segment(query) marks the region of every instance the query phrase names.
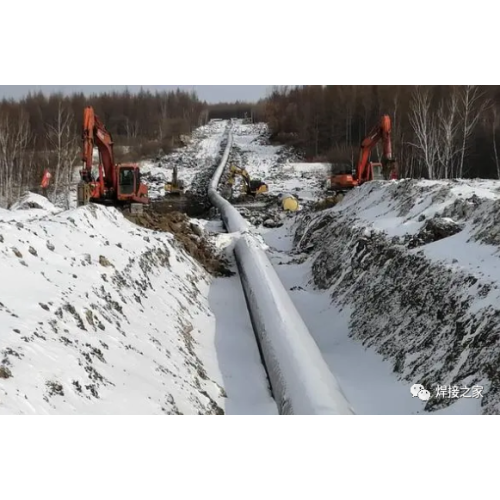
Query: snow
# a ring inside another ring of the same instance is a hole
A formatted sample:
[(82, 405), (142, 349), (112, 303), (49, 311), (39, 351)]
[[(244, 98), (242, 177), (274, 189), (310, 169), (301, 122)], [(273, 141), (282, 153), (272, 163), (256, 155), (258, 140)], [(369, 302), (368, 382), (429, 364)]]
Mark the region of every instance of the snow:
[(13, 204), (10, 210), (0, 209), (0, 221), (10, 221), (14, 220), (18, 221), (25, 220), (31, 220), (46, 217), (50, 215), (59, 213), (63, 210), (54, 205), (46, 198), (40, 195), (30, 192), (26, 192), (17, 202)]
[(295, 156), (282, 146), (272, 146), (267, 144), (268, 127), (262, 124), (244, 125), (240, 123), (232, 128), (232, 132), (235, 149), (232, 160), (235, 164), (246, 168), (252, 178), (260, 178), (267, 183), (271, 195), (289, 193), (295, 195), (299, 193), (301, 200), (306, 201), (316, 200), (322, 183), (326, 178), (330, 169), (330, 165), (325, 163), (306, 163), (295, 161)]
[[(415, 235), (424, 225), (427, 220), (437, 217), (448, 222), (465, 222), (463, 231), (449, 237), (418, 248), (413, 252), (422, 251), (428, 258), (448, 266), (454, 270), (473, 273), (481, 279), (500, 281), (500, 261), (498, 257), (499, 247), (492, 245), (486, 245), (479, 241), (475, 241), (479, 232), (490, 226), (492, 213), (500, 203), (500, 181), (488, 180), (424, 181), (405, 181), (368, 185), (351, 193), (345, 198), (343, 203), (332, 209), (331, 212), (352, 217), (375, 231), (381, 231), (389, 237), (402, 237), (406, 235)], [(475, 196), (477, 207), (469, 200)], [(454, 217), (445, 216), (449, 211)]]
[(46, 211), (50, 213), (55, 213), (58, 211), (53, 204), (48, 201), (45, 197), (30, 192), (26, 192), (25, 195), (12, 205), (11, 210), (14, 211), (35, 209), (37, 208)]
[(196, 342), (203, 324), (204, 333), (214, 330), (214, 319), (207, 304), (208, 282), (200, 268), (177, 248), (170, 235), (151, 232), (132, 225), (117, 211), (91, 206), (41, 220), (1, 224), (0, 268), (3, 276), (0, 308), (2, 365), (10, 370), (13, 376), (0, 383), (0, 413), (152, 413), (173, 412), (192, 413), (207, 411), (212, 401), (222, 404), (221, 392), (215, 380), (196, 374), (203, 366), (188, 346), (190, 337)]
[(216, 279), (211, 286), (209, 296), (209, 302), (210, 308), (217, 318), (215, 338), (218, 368), (214, 365), (213, 370), (220, 370), (224, 387), (228, 397), (225, 407), (226, 413), (234, 415), (256, 415), (277, 414), (277, 407), (270, 394), (270, 390), (260, 356), (239, 276), (234, 276), (230, 278)]
[(342, 203), (332, 210), (336, 212), (344, 213), (348, 212), (363, 221), (371, 224), (373, 228), (385, 230), (389, 236), (416, 233), (424, 223), (417, 220), (422, 215), (427, 219), (441, 213), (458, 202), (465, 202), (469, 198), (474, 195), (481, 199), (495, 201), (500, 199), (500, 181), (468, 181), (464, 180), (446, 181), (428, 181), (424, 180), (416, 181), (402, 180), (404, 181), (376, 182), (366, 184), (359, 189), (348, 194)]
[(178, 178), (184, 182), (186, 191), (190, 190), (196, 177), (202, 169), (208, 168), (214, 164), (219, 156), (222, 141), (226, 131), (227, 121), (211, 121), (206, 125), (193, 131), (190, 143), (168, 155), (161, 158), (157, 161), (150, 160), (141, 162), (140, 166), (144, 181), (148, 186), (150, 199), (162, 198), (165, 194), (165, 183), (171, 181), (174, 165), (178, 166)]

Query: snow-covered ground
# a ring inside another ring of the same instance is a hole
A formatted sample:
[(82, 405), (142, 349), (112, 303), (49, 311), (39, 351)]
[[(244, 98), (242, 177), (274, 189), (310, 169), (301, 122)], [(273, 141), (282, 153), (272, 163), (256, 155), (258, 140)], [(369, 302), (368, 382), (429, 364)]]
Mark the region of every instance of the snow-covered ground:
[(194, 180), (201, 170), (212, 167), (216, 164), (220, 155), (221, 145), (228, 121), (211, 121), (205, 126), (196, 129), (193, 133), (189, 144), (164, 157), (159, 161), (145, 161), (140, 164), (141, 172), (149, 190), (149, 194), (152, 199), (162, 198), (165, 194), (165, 183), (172, 180), (173, 168), (176, 164), (178, 168), (178, 178), (184, 182), (186, 191), (190, 189)]
[[(144, 229), (129, 222), (116, 210), (92, 205), (61, 213), (40, 196), (30, 195), (12, 211), (2, 211), (0, 225), (0, 271), (3, 277), (0, 286), (0, 414), (50, 413), (107, 414), (145, 414), (276, 413), (276, 407), (271, 397), (237, 277), (213, 279), (182, 249), (171, 234)], [(221, 234), (220, 247), (230, 243), (230, 238)]]
[(305, 163), (298, 161), (294, 154), (282, 146), (273, 146), (268, 144), (267, 135), (267, 126), (263, 123), (248, 125), (239, 123), (233, 126), (234, 149), (231, 156), (230, 161), (238, 166), (246, 168), (252, 178), (264, 180), (269, 188), (269, 197), (283, 193), (289, 193), (299, 197), (304, 202), (316, 200), (321, 190), (321, 185), (327, 176), (331, 165), (320, 163)]

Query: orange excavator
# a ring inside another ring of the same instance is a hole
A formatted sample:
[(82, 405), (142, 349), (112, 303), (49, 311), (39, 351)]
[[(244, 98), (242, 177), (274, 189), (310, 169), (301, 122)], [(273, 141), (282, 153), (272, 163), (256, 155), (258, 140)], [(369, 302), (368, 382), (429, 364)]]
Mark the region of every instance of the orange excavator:
[[(148, 187), (141, 182), (140, 170), (138, 164), (115, 164), (112, 137), (94, 111), (91, 106), (84, 108), (83, 125), (83, 149), (82, 158), (84, 166), (80, 173), (81, 181), (78, 186), (78, 206), (85, 205), (90, 202), (123, 207), (141, 206), (149, 204)], [(93, 154), (94, 146), (98, 146), (99, 160), (98, 172), (93, 172)]]
[[(392, 153), (391, 132), (391, 118), (387, 115), (383, 115), (380, 121), (370, 132), (362, 142), (358, 161), (356, 171), (346, 171), (333, 173), (327, 181), (327, 189), (342, 194), (369, 181), (377, 180), (398, 179), (397, 165)], [(371, 152), (381, 139), (383, 146), (383, 155), (381, 163), (375, 163), (370, 161)]]

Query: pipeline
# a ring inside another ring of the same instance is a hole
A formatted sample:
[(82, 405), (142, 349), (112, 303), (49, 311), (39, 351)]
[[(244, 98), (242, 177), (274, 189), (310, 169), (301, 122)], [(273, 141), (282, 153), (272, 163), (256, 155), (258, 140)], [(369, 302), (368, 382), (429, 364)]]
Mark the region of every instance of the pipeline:
[(234, 250), (252, 322), (270, 382), (273, 395), (281, 415), (340, 415), (355, 414), (325, 361), (319, 349), (281, 282), (264, 249), (248, 223), (231, 204), (218, 193), (218, 185), (226, 166), (233, 142), (231, 130), (229, 129), (226, 149), (209, 186), (208, 195), (211, 202), (220, 212), (226, 229), (229, 233), (236, 233), (236, 241)]

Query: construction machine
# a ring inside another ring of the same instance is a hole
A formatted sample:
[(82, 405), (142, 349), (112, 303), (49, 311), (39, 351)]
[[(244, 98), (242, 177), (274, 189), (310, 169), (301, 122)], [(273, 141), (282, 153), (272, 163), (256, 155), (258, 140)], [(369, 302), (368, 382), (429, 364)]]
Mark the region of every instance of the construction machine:
[[(366, 138), (362, 141), (358, 161), (355, 171), (346, 168), (339, 172), (333, 172), (327, 181), (327, 190), (335, 192), (338, 199), (341, 200), (346, 192), (369, 181), (377, 180), (398, 179), (397, 165), (392, 153), (391, 130), (391, 118), (387, 115), (383, 115), (380, 121), (369, 133)], [(382, 161), (379, 163), (371, 162), (370, 159), (372, 151), (379, 141), (382, 141), (383, 149)]]
[(268, 186), (266, 183), (259, 179), (251, 179), (250, 176), (245, 168), (239, 168), (233, 165), (229, 169), (229, 178), (227, 183), (232, 189), (235, 183), (237, 175), (239, 176), (244, 180), (243, 189), (243, 193), (247, 195), (255, 197), (260, 194), (266, 193), (269, 191)]
[(178, 169), (176, 165), (173, 168), (172, 181), (166, 183), (165, 188), (166, 193), (170, 195), (174, 195), (179, 196), (184, 192), (184, 185), (183, 181), (178, 179)]
[[(81, 180), (78, 186), (78, 206), (85, 205), (89, 202), (114, 206), (124, 208), (137, 209), (149, 204), (148, 187), (141, 182), (140, 170), (138, 164), (115, 164), (112, 137), (90, 105), (89, 106), (84, 109), (83, 122), (83, 149), (82, 158), (84, 165), (80, 173)], [(93, 171), (93, 153), (95, 145), (99, 153), (99, 163), (97, 171)]]

